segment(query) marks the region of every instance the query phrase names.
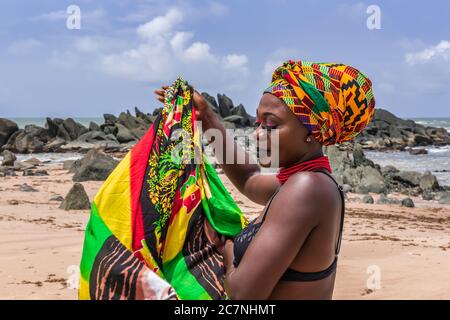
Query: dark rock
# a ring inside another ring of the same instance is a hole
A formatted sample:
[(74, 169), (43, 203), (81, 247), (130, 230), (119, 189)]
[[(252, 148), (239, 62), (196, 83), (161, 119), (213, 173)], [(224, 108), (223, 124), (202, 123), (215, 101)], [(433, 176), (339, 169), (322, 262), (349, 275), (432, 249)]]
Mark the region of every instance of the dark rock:
[(63, 121), (63, 125), (70, 137), (72, 141), (75, 140), (81, 135), (87, 132), (89, 130), (79, 123), (75, 121), (71, 118), (69, 118)]
[(137, 118), (139, 119), (143, 119), (147, 126), (154, 122), (154, 117), (149, 114), (146, 114), (142, 112), (137, 108), (139, 107), (135, 107), (135, 113)]
[(412, 187), (419, 186), (422, 175), (423, 174), (413, 171), (399, 171), (399, 172), (393, 175), (393, 179), (397, 180), (403, 184), (407, 187)]
[(374, 204), (374, 200), (372, 196), (367, 194), (363, 196), (362, 201), (364, 203), (370, 204)]
[(47, 176), (49, 175), (47, 171), (45, 170), (34, 170), (28, 169), (23, 171), (23, 176)]
[(215, 113), (220, 115), (219, 108), (218, 104), (215, 98), (207, 93), (205, 92), (202, 93), (202, 95), (209, 104), (209, 105), (211, 108)]
[(404, 198), (406, 199), (402, 199), (401, 204), (401, 205), (406, 207), (413, 208), (415, 206), (413, 200), (410, 198)]
[(128, 128), (123, 125), (119, 123), (117, 123), (116, 125), (118, 129), (118, 131), (116, 137), (118, 142), (122, 143), (126, 143), (128, 142), (137, 140), (137, 139)]
[(389, 165), (386, 166), (381, 168), (381, 172), (383, 176), (389, 174), (394, 174), (399, 172), (401, 170), (399, 170), (393, 166)]
[(33, 158), (28, 159), (23, 161), (22, 162), (36, 166), (38, 166), (42, 164), (42, 163), (43, 162), (38, 159), (33, 157)]
[(65, 140), (60, 137), (57, 137), (51, 141), (44, 146), (44, 151), (47, 152), (56, 152), (60, 151), (61, 147), (67, 143), (66, 140)]
[(427, 190), (424, 190), (422, 194), (422, 199), (428, 201), (429, 201), (433, 200), (435, 196), (434, 193)]
[(115, 168), (119, 162), (108, 155), (96, 149), (92, 149), (81, 159), (76, 161), (73, 165), (74, 171), (73, 181), (79, 182), (84, 181), (103, 181), (107, 179), (107, 178)]
[(19, 188), (20, 191), (23, 192), (38, 192), (38, 190), (37, 190), (31, 186), (25, 183), (26, 184), (21, 185)]
[(13, 166), (15, 161), (17, 160), (17, 159), (16, 155), (8, 150), (4, 150), (2, 154), (3, 156), (3, 160), (1, 165), (4, 166)]
[(357, 167), (356, 170), (357, 176), (359, 180), (359, 183), (355, 183), (356, 184), (355, 188), (355, 192), (360, 193), (372, 192), (375, 193), (383, 193), (386, 189), (385, 182), (383, 177), (379, 171), (372, 167), (365, 166), (363, 167)]
[(432, 191), (439, 190), (439, 184), (437, 178), (428, 171), (420, 177), (419, 185), (422, 190)]
[(46, 129), (39, 127), (35, 125), (28, 125), (23, 129), (17, 131), (9, 138), (8, 143), (3, 148), (19, 153), (36, 153), (43, 152), (45, 144), (51, 139)]
[(425, 149), (415, 149), (409, 148), (411, 149), (408, 149), (409, 154), (414, 155), (419, 155), (428, 154), (428, 151)]
[(112, 135), (106, 135), (104, 132), (100, 131), (90, 131), (86, 133), (85, 133), (79, 137), (78, 137), (77, 141), (79, 141), (91, 143), (95, 143), (101, 141), (110, 141), (117, 142), (117, 139)]
[(11, 120), (0, 118), (0, 147), (7, 143), (12, 134), (19, 130), (17, 124)]
[(0, 177), (4, 177), (17, 176), (15, 172), (14, 168), (10, 167), (6, 167), (0, 166)]
[[(238, 115), (233, 115), (225, 117), (224, 117), (223, 121), (230, 122), (230, 123), (234, 123), (237, 127), (241, 127), (245, 126), (245, 121), (243, 117)], [(248, 123), (248, 120), (247, 121)]]
[(158, 116), (160, 112), (161, 112), (163, 108), (155, 108), (152, 114), (154, 116)]
[(234, 106), (232, 100), (228, 97), (226, 95), (218, 94), (217, 97), (218, 97), (219, 113), (223, 118), (227, 117), (232, 115), (231, 110), (232, 110)]
[(63, 162), (63, 170), (70, 170), (68, 171), (72, 170), (73, 166), (73, 164), (77, 161), (73, 160), (67, 160)]
[(90, 203), (89, 198), (82, 184), (78, 183), (75, 183), (68, 193), (64, 200), (62, 202), (59, 208), (65, 210), (89, 210), (91, 206)]
[(241, 125), (244, 126), (250, 126), (254, 124), (251, 122), (250, 118), (242, 104), (239, 104), (239, 105), (232, 109), (231, 113), (233, 114), (231, 115), (236, 115), (242, 117)]
[(450, 204), (450, 192), (446, 191), (447, 192), (443, 192), (439, 194), (438, 199), (439, 204)]
[(18, 205), (19, 205), (19, 201), (17, 200), (9, 200), (6, 202), (10, 205), (15, 205), (13, 206)]
[(53, 195), (55, 196), (50, 197), (49, 201), (56, 201), (60, 202), (64, 201), (64, 197), (63, 197), (60, 195)]
[(231, 122), (225, 121), (223, 121), (223, 124), (226, 129), (236, 129), (236, 124)]
[(100, 131), (100, 126), (94, 122), (91, 121), (89, 124), (89, 131)]
[(117, 117), (111, 114), (105, 114), (103, 115), (105, 122), (105, 124), (114, 124), (118, 121)]
[(390, 205), (395, 204), (401, 204), (401, 202), (397, 199), (391, 198), (387, 196), (384, 194), (380, 194), (380, 196), (376, 203), (379, 204), (386, 204)]

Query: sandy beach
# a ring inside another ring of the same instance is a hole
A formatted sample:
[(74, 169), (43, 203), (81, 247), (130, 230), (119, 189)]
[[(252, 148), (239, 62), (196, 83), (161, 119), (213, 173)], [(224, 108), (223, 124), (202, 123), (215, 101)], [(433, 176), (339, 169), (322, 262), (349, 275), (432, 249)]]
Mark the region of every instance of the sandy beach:
[[(450, 206), (442, 205), (413, 198), (416, 208), (407, 208), (396, 205), (363, 204), (348, 200), (341, 255), (339, 260), (334, 299), (450, 299), (450, 273), (443, 270), (450, 270)], [(0, 299), (77, 299), (77, 270), (81, 255), (85, 226), (89, 217), (89, 211), (66, 211), (59, 209), (60, 201), (49, 201), (55, 195), (65, 196), (73, 184), (70, 174), (59, 165), (52, 164), (40, 167), (48, 171), (49, 176), (37, 177), (18, 176), (0, 178)], [(220, 177), (243, 211), (250, 218), (254, 218), (263, 207), (252, 203), (238, 192), (222, 173)], [(103, 182), (82, 182), (91, 200)], [(367, 285), (371, 270), (379, 271), (375, 277), (379, 280), (379, 288)], [(20, 190), (24, 183), (34, 188), (37, 192), (25, 192)], [(350, 199), (362, 195), (348, 194)]]

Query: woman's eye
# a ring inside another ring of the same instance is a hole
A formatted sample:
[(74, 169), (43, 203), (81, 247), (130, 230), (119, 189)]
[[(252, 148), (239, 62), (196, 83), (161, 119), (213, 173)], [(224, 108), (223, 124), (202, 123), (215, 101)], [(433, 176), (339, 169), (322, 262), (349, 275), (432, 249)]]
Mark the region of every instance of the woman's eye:
[(262, 125), (262, 128), (269, 131), (272, 130), (276, 129), (278, 127), (275, 125)]

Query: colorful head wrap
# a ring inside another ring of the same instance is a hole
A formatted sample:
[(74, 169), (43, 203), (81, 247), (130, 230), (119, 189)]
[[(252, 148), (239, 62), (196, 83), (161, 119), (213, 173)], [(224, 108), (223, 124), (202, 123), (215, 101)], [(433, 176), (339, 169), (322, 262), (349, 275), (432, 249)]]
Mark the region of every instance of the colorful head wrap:
[(372, 91), (372, 83), (368, 78), (355, 68), (343, 64), (317, 63), (289, 60), (275, 70), (272, 76), (272, 83), (265, 91), (283, 100), (290, 109), (305, 126), (312, 135), (323, 145), (329, 145), (351, 140), (369, 123), (374, 113), (375, 103)]

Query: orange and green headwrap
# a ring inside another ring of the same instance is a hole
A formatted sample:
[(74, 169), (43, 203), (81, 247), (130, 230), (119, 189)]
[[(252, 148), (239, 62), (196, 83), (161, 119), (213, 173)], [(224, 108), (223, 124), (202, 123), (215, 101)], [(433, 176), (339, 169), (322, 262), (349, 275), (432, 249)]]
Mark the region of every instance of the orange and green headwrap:
[(281, 99), (319, 142), (324, 145), (329, 145), (351, 140), (369, 123), (374, 113), (375, 103), (372, 91), (371, 81), (357, 69), (343, 64), (317, 63), (289, 60), (275, 70), (272, 76), (272, 83), (264, 92), (268, 92)]

